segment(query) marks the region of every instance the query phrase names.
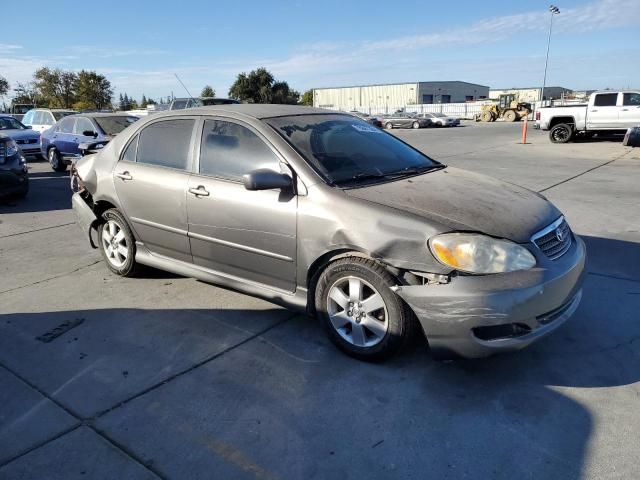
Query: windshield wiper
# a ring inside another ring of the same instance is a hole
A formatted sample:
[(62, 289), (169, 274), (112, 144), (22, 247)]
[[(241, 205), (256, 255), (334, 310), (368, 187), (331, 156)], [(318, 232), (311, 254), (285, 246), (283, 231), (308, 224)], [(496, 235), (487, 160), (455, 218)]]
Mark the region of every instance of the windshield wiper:
[(394, 177), (408, 175), (412, 175), (424, 173), (441, 169), (446, 167), (446, 165), (441, 164), (437, 165), (426, 166), (414, 167), (407, 167), (401, 170), (393, 172), (390, 172), (384, 175), (390, 177)]

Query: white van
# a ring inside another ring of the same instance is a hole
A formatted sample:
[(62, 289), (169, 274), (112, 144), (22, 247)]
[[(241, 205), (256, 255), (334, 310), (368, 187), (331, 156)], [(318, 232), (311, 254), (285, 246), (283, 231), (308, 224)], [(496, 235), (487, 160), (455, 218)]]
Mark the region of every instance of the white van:
[(50, 128), (59, 120), (64, 117), (77, 113), (76, 111), (64, 109), (49, 109), (37, 108), (28, 111), (23, 117), (22, 122), (25, 125), (31, 126), (33, 130), (40, 133)]

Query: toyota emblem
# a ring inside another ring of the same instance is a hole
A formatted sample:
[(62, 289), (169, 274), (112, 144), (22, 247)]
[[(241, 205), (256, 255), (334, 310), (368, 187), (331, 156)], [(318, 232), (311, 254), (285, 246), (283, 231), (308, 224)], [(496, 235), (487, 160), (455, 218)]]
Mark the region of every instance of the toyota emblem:
[(562, 242), (564, 238), (564, 233), (562, 229), (561, 228), (557, 228), (555, 232), (556, 237), (559, 242)]

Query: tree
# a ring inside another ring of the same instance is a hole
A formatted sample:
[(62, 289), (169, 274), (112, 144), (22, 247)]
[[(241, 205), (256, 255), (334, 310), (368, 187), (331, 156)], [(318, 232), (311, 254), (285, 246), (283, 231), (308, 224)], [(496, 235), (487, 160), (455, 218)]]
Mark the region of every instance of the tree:
[(143, 93), (140, 104), (140, 108), (146, 108), (146, 107), (148, 103), (146, 96)]
[(306, 91), (305, 91), (301, 97), (300, 102), (301, 105), (312, 106), (313, 106), (313, 90), (311, 89)]
[(287, 82), (281, 81), (276, 82), (272, 74), (264, 68), (261, 67), (247, 74), (243, 72), (238, 75), (236, 80), (229, 90), (229, 97), (252, 103), (297, 103), (299, 97), (299, 93), (288, 86)]
[(0, 76), (0, 96), (5, 96), (8, 92), (10, 87), (8, 82), (6, 78), (1, 75)]
[(34, 103), (36, 96), (36, 92), (32, 83), (25, 83), (17, 82), (16, 87), (14, 90), (18, 92), (14, 97), (12, 101), (13, 104), (25, 103), (29, 104)]
[(210, 85), (206, 85), (202, 90), (200, 96), (203, 97), (215, 97), (215, 91)]
[(60, 69), (51, 69), (47, 67), (42, 67), (34, 72), (34, 85), (37, 96), (41, 103), (48, 105), (50, 107), (55, 107), (70, 108), (76, 100), (75, 95), (75, 91), (77, 76), (74, 72), (68, 71), (63, 71)]
[(76, 101), (91, 106), (88, 108), (102, 109), (111, 107), (111, 99), (113, 95), (113, 90), (109, 81), (106, 77), (94, 71), (89, 71), (81, 70), (77, 75), (75, 83), (76, 97)]
[(122, 93), (120, 93), (119, 96), (118, 108), (120, 111), (124, 111), (125, 109), (125, 103), (124, 98)]

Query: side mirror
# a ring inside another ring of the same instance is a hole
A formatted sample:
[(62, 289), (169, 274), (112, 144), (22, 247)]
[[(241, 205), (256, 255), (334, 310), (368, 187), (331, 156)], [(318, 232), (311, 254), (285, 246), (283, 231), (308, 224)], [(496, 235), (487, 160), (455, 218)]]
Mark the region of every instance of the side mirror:
[(83, 130), (83, 136), (90, 136), (94, 138), (97, 138), (98, 135), (97, 132), (89, 130), (85, 130), (84, 132)]
[(246, 189), (252, 191), (290, 188), (292, 185), (292, 178), (288, 175), (268, 169), (258, 169), (243, 175), (243, 182)]
[(34, 128), (30, 125), (24, 125), (26, 129), (31, 129)]

